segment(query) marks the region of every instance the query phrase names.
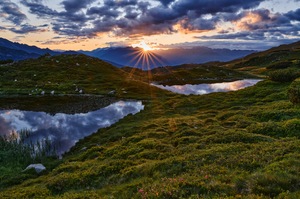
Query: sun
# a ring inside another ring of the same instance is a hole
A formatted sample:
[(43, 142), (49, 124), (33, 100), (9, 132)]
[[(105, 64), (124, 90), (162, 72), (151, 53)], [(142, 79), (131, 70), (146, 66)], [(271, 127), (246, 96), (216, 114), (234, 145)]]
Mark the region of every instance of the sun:
[(146, 41), (141, 41), (141, 42), (137, 44), (133, 44), (132, 46), (134, 47), (138, 47), (142, 49), (143, 49), (144, 52), (147, 52), (152, 50), (154, 49), (145, 42)]

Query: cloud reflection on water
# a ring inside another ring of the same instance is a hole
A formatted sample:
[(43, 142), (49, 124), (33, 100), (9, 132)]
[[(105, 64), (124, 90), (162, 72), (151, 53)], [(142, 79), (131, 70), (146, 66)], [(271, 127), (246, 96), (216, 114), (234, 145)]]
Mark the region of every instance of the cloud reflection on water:
[(193, 85), (189, 84), (183, 85), (179, 85), (167, 86), (152, 84), (153, 85), (159, 88), (163, 89), (168, 90), (175, 93), (187, 95), (193, 94), (196, 95), (200, 95), (212, 93), (217, 92), (223, 92), (234, 91), (242, 89), (247, 87), (252, 86), (262, 80), (254, 79), (243, 79), (245, 80), (241, 80), (232, 82), (217, 83), (209, 84), (203, 84)]
[(31, 130), (30, 140), (34, 142), (48, 138), (56, 148), (58, 155), (60, 155), (69, 150), (79, 140), (97, 131), (98, 129), (107, 127), (115, 123), (124, 117), (130, 114), (135, 114), (144, 109), (142, 102), (133, 102), (135, 101), (128, 102), (120, 101), (99, 110), (91, 112), (71, 115), (58, 113), (53, 116), (43, 112), (38, 112), (14, 110), (8, 110), (0, 111), (0, 136), (8, 135), (13, 132), (20, 131), (26, 129)]

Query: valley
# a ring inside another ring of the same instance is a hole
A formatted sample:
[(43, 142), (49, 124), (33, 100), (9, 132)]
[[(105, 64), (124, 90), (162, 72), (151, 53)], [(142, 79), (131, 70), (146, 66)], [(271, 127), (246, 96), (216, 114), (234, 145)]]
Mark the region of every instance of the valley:
[[(0, 66), (0, 106), (1, 110), (14, 109), (30, 111), (41, 111), (53, 115), (60, 113), (76, 114), (100, 109), (120, 100), (133, 100), (142, 102), (144, 109), (137, 114), (130, 114), (114, 124), (97, 130), (92, 134), (78, 141), (62, 158), (42, 156), (31, 159), (13, 150), (0, 150), (0, 198), (275, 198), (298, 198), (300, 194), (299, 158), (300, 146), (299, 136), (300, 122), (299, 118), (300, 114), (299, 105), (290, 100), (291, 90), (298, 87), (300, 51), (298, 42), (251, 55), (228, 62), (213, 62), (202, 64), (188, 64), (175, 67), (164, 67), (146, 71), (128, 67), (118, 68), (102, 60), (84, 55), (48, 55)], [(237, 91), (212, 93), (203, 95), (181, 95), (157, 88), (149, 83), (157, 83), (161, 85), (175, 85), (230, 82), (245, 79), (262, 79), (257, 84)], [(42, 163), (48, 169), (39, 174), (31, 170), (23, 171), (29, 163)], [(8, 144), (0, 141), (2, 149)], [(299, 97), (296, 92), (293, 97)]]

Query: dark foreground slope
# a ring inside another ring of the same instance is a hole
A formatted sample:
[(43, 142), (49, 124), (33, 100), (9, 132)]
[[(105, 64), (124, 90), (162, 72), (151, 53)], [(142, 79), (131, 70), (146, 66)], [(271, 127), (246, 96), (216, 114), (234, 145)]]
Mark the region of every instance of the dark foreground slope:
[[(164, 95), (158, 90), (153, 90), (148, 93), (148, 99), (145, 103), (145, 110), (135, 115), (130, 115), (111, 127), (103, 129), (81, 141), (58, 163), (50, 166), (48, 171), (37, 175), (24, 172), (28, 176), (17, 182), (16, 177), (6, 177), (6, 183), (1, 184), (0, 198), (275, 198), (300, 198), (300, 191), (300, 135), (300, 108), (289, 101), (287, 93), (291, 82), (282, 83), (266, 80), (252, 87), (240, 91), (224, 93), (217, 93), (199, 96)], [(136, 91), (143, 93), (142, 88)]]

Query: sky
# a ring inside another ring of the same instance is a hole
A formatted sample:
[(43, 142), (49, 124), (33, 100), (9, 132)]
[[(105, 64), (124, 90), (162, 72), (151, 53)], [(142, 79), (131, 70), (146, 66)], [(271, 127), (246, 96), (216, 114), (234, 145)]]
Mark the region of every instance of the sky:
[(55, 50), (92, 50), (98, 48), (118, 46), (136, 46), (146, 44), (152, 48), (189, 48), (197, 46), (205, 46), (213, 48), (220, 48), (256, 50), (263, 50), (282, 44), (290, 43), (300, 40), (300, 0), (147, 0), (27, 0), (0, 0), (0, 37), (13, 41)]

